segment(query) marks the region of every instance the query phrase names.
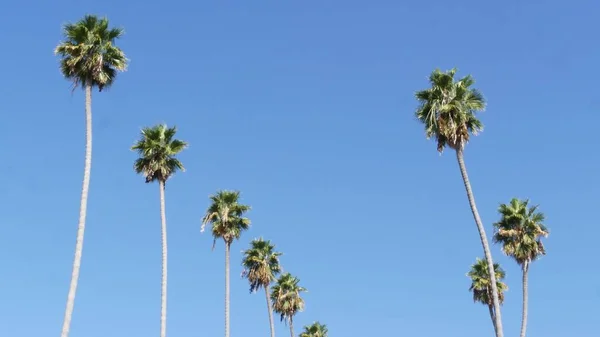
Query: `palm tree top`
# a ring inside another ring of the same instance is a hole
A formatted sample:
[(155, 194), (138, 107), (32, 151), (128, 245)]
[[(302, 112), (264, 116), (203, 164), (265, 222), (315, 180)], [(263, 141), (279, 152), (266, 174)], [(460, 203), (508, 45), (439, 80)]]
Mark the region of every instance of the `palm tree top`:
[(244, 256), (242, 263), (244, 269), (242, 276), (248, 279), (250, 283), (250, 292), (254, 292), (262, 287), (266, 287), (275, 280), (277, 274), (281, 273), (281, 267), (279, 261), (279, 257), (283, 254), (275, 251), (275, 246), (270, 241), (260, 238), (258, 239), (254, 239), (250, 244), (250, 248), (243, 252)]
[(298, 336), (301, 337), (327, 337), (328, 335), (328, 329), (326, 325), (322, 324), (317, 321), (310, 325), (304, 326), (304, 331)]
[(495, 230), (493, 238), (494, 242), (502, 244), (502, 249), (505, 254), (513, 257), (521, 266), (526, 262), (536, 260), (539, 256), (547, 254), (545, 248), (540, 238), (549, 236), (549, 231), (544, 223), (545, 219), (545, 215), (538, 210), (539, 205), (529, 206), (529, 199), (521, 200), (517, 198), (513, 198), (508, 204), (501, 204), (498, 209), (501, 216), (501, 220), (493, 224)]
[(202, 219), (201, 232), (203, 232), (207, 224), (212, 224), (212, 234), (215, 240), (218, 238), (224, 239), (226, 243), (230, 243), (235, 239), (239, 239), (241, 233), (249, 228), (251, 221), (243, 215), (252, 208), (250, 206), (239, 203), (240, 193), (239, 191), (222, 190), (210, 196), (211, 203)]
[(140, 139), (133, 145), (131, 149), (137, 152), (139, 157), (134, 164), (134, 169), (136, 173), (145, 175), (146, 183), (158, 180), (164, 183), (178, 170), (185, 171), (183, 164), (175, 157), (189, 145), (185, 142), (174, 138), (177, 131), (177, 127), (169, 127), (163, 123), (152, 127), (144, 127), (141, 131)]
[(64, 39), (55, 49), (55, 54), (61, 56), (60, 67), (64, 77), (73, 82), (73, 87), (90, 85), (98, 87), (100, 91), (112, 85), (117, 75), (117, 71), (126, 71), (128, 61), (123, 51), (114, 44), (116, 40), (122, 36), (125, 31), (121, 28), (109, 28), (109, 22), (107, 18), (99, 18), (94, 15), (86, 15), (78, 22), (65, 24), (63, 28)]
[[(487, 260), (483, 259), (477, 258), (476, 262), (471, 266), (471, 270), (466, 275), (471, 278), (472, 283), (469, 289), (473, 294), (473, 300), (489, 306), (493, 305), (490, 274), (489, 272)], [(504, 300), (504, 292), (508, 290), (508, 286), (502, 281), (505, 277), (505, 272), (497, 262), (493, 265), (497, 282), (498, 296), (501, 305)]]
[(271, 295), (271, 299), (273, 303), (273, 310), (280, 314), (280, 319), (289, 318), (295, 315), (296, 313), (304, 310), (304, 301), (300, 295), (303, 292), (307, 292), (306, 288), (299, 286), (300, 280), (289, 273), (285, 273), (280, 276), (272, 289)]
[(419, 104), (415, 114), (418, 120), (424, 124), (427, 138), (435, 137), (437, 141), (437, 149), (441, 153), (446, 146), (460, 151), (468, 142), (471, 134), (476, 135), (483, 130), (483, 125), (476, 116), (476, 112), (485, 111), (485, 101), (483, 96), (478, 90), (471, 87), (475, 82), (472, 76), (468, 75), (455, 81), (456, 68), (444, 72), (436, 68), (429, 77), (430, 88), (416, 92), (415, 96)]

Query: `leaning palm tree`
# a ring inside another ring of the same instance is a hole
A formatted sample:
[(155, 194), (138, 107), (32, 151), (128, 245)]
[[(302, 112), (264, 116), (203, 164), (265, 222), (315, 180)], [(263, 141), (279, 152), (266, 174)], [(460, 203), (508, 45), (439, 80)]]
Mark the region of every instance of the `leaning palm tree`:
[(493, 260), (484, 228), (476, 206), (475, 200), (469, 180), (464, 160), (464, 149), (469, 140), (471, 135), (475, 135), (483, 129), (483, 124), (476, 118), (476, 112), (485, 110), (485, 101), (481, 93), (472, 87), (474, 80), (470, 75), (455, 81), (456, 68), (446, 72), (435, 70), (429, 77), (431, 87), (417, 92), (416, 98), (420, 104), (414, 115), (424, 124), (427, 138), (435, 137), (437, 144), (437, 149), (441, 154), (447, 146), (455, 151), (470, 206), (479, 234), (486, 260), (490, 262), (489, 269), (491, 280), (492, 297), (495, 313), (495, 328), (497, 337), (503, 337), (503, 333), (499, 299), (495, 276), (492, 268)]
[(211, 202), (202, 220), (201, 232), (203, 232), (207, 224), (212, 224), (211, 230), (213, 237), (213, 250), (217, 239), (222, 238), (225, 244), (225, 337), (230, 337), (230, 251), (231, 245), (235, 239), (239, 239), (243, 231), (247, 230), (250, 225), (250, 220), (243, 215), (250, 210), (250, 206), (239, 203), (240, 191), (228, 191), (222, 190), (211, 196), (210, 195)]
[(271, 296), (274, 311), (279, 314), (281, 321), (286, 320), (289, 324), (291, 337), (294, 337), (293, 319), (296, 313), (303, 311), (304, 307), (304, 301), (299, 294), (307, 290), (299, 285), (299, 279), (293, 276), (289, 273), (285, 273), (279, 277), (272, 289)]
[(298, 336), (300, 337), (327, 337), (328, 335), (328, 331), (327, 326), (318, 322), (316, 322), (312, 324), (304, 327), (304, 331)]
[(134, 164), (134, 170), (145, 177), (145, 182), (150, 183), (155, 181), (159, 182), (160, 200), (161, 232), (162, 240), (162, 271), (161, 296), (160, 337), (166, 337), (167, 296), (167, 233), (165, 207), (165, 186), (168, 179), (178, 170), (184, 171), (183, 165), (175, 156), (187, 147), (187, 143), (174, 138), (177, 130), (175, 126), (170, 128), (165, 125), (156, 125), (158, 126), (143, 128), (140, 139), (132, 146), (132, 150), (137, 151), (139, 157)]
[(270, 284), (275, 280), (276, 275), (280, 273), (281, 269), (279, 261), (279, 257), (283, 254), (275, 251), (275, 246), (269, 242), (260, 238), (252, 241), (250, 249), (245, 251), (242, 263), (244, 270), (243, 275), (250, 283), (250, 292), (254, 292), (258, 290), (262, 287), (265, 291), (269, 318), (271, 337), (275, 337), (275, 331), (272, 308), (269, 296), (270, 292)]
[[(491, 281), (487, 261), (483, 259), (478, 258), (475, 264), (473, 264), (467, 276), (471, 278), (472, 283), (469, 289), (473, 294), (473, 298), (474, 302), (478, 302), (488, 306), (490, 317), (494, 325), (495, 323), (495, 311), (492, 298)], [(494, 268), (500, 304), (502, 304), (504, 300), (504, 292), (509, 289), (503, 281), (505, 277), (505, 273), (498, 263), (494, 263)]]
[(535, 260), (542, 255), (546, 254), (545, 248), (541, 241), (541, 237), (548, 237), (549, 231), (543, 223), (545, 219), (544, 213), (538, 212), (538, 206), (533, 206), (529, 207), (529, 200), (522, 201), (513, 197), (509, 204), (501, 204), (499, 208), (499, 212), (501, 216), (501, 220), (495, 224), (494, 242), (501, 244), (503, 252), (514, 259), (522, 268), (523, 297), (522, 302), (522, 320), (520, 337), (525, 337), (526, 332), (528, 309), (528, 273), (531, 262)]
[(69, 290), (61, 335), (61, 337), (67, 337), (69, 333), (78, 281), (81, 263), (87, 208), (91, 168), (92, 150), (92, 88), (96, 87), (101, 91), (114, 83), (118, 71), (124, 71), (127, 66), (127, 60), (123, 51), (114, 45), (115, 41), (123, 35), (123, 30), (119, 28), (109, 28), (108, 19), (86, 14), (83, 19), (75, 23), (69, 23), (63, 26), (64, 39), (55, 49), (55, 53), (61, 57), (60, 66), (63, 76), (73, 84), (73, 90), (80, 85), (85, 91), (85, 105), (86, 137), (84, 175), (80, 203), (80, 208), (75, 253)]

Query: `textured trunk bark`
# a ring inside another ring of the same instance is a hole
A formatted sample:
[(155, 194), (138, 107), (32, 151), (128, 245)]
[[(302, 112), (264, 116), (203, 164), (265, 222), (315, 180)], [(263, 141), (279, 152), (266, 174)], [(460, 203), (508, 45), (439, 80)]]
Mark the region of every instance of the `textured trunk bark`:
[(271, 337), (275, 337), (275, 329), (274, 324), (272, 307), (269, 295), (270, 291), (269, 289), (270, 289), (269, 285), (265, 285), (265, 290), (267, 305), (269, 317), (269, 321), (270, 327)]
[(496, 330), (496, 326), (494, 310), (493, 305), (488, 305), (488, 307), (491, 319), (495, 330)]
[(291, 337), (295, 337), (293, 323), (293, 317), (290, 317), (289, 320), (289, 324)]
[(501, 316), (500, 306), (497, 287), (497, 281), (495, 275), (491, 253), (485, 231), (477, 209), (474, 197), (469, 180), (464, 160), (462, 148), (457, 148), (456, 154), (461, 173), (469, 202), (480, 237), (481, 242), (484, 250), (485, 257), (488, 263), (488, 271), (490, 275), (492, 291), (492, 296), (494, 311), (495, 322), (494, 326), (496, 334), (496, 337), (503, 337), (503, 330)]
[(229, 309), (230, 303), (230, 245), (232, 245), (228, 242), (225, 243), (226, 248), (225, 267), (225, 337), (230, 337), (230, 319), (229, 315), (230, 315)]
[(520, 336), (525, 337), (526, 335), (526, 331), (528, 315), (528, 273), (530, 262), (526, 261), (523, 266), (522, 270), (523, 274), (522, 277), (523, 287), (522, 320)]
[(92, 88), (89, 83), (85, 88), (85, 111), (86, 133), (85, 159), (83, 183), (80, 202), (80, 208), (78, 225), (76, 243), (75, 253), (69, 290), (61, 335), (61, 337), (68, 337), (71, 323), (81, 264), (87, 209), (87, 204), (91, 172), (92, 146)]
[(160, 197), (160, 205), (161, 227), (162, 255), (162, 268), (161, 291), (161, 304), (160, 327), (160, 337), (166, 337), (166, 328), (167, 306), (167, 226), (166, 222), (165, 199), (165, 181), (159, 181)]

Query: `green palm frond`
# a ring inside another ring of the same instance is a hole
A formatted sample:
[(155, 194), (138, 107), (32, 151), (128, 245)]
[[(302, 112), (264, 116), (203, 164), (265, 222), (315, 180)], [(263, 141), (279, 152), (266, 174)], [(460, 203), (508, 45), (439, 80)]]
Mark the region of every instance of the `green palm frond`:
[[(493, 305), (491, 282), (487, 260), (483, 259), (477, 258), (476, 263), (471, 266), (471, 269), (467, 275), (472, 281), (469, 291), (473, 292), (473, 300), (489, 306)], [(496, 283), (498, 291), (498, 297), (501, 305), (504, 300), (504, 292), (508, 290), (508, 286), (503, 282), (502, 282), (505, 277), (505, 273), (498, 263), (494, 263), (494, 269), (497, 283)]]
[(201, 232), (203, 232), (207, 223), (212, 225), (211, 232), (216, 243), (217, 238), (222, 238), (225, 242), (230, 244), (235, 239), (239, 239), (242, 232), (248, 229), (251, 223), (249, 219), (243, 216), (252, 207), (239, 203), (240, 191), (232, 191), (222, 190), (211, 196), (210, 197), (211, 202), (202, 220)]
[(275, 251), (275, 246), (270, 241), (266, 241), (261, 238), (252, 240), (250, 249), (245, 251), (242, 263), (244, 270), (242, 275), (250, 281), (250, 292), (254, 292), (263, 287), (265, 288), (274, 281), (276, 277), (281, 271), (281, 267), (279, 261), (279, 257), (283, 254)]
[(130, 148), (138, 153), (139, 157), (134, 164), (134, 169), (136, 173), (144, 175), (147, 183), (158, 181), (166, 182), (176, 171), (186, 171), (183, 165), (175, 156), (187, 147), (187, 143), (174, 138), (177, 130), (175, 126), (170, 128), (163, 124), (152, 127), (146, 127), (141, 130), (141, 138)]
[(328, 331), (327, 326), (318, 322), (314, 322), (313, 324), (306, 326), (304, 326), (304, 331), (298, 336), (301, 337), (327, 337), (328, 335)]
[(55, 49), (55, 54), (61, 56), (60, 69), (65, 78), (73, 82), (73, 87), (90, 85), (97, 87), (100, 91), (113, 84), (119, 71), (126, 71), (128, 61), (123, 51), (114, 45), (116, 40), (122, 36), (124, 32), (122, 28), (109, 28), (108, 18), (99, 18), (93, 15), (87, 15), (76, 23), (69, 23), (63, 26), (64, 39)]
[(478, 90), (470, 87), (476, 82), (469, 74), (459, 80), (455, 80), (456, 68), (445, 72), (437, 69), (429, 76), (430, 88), (416, 92), (415, 96), (419, 104), (415, 114), (418, 120), (424, 124), (427, 138), (436, 137), (438, 151), (442, 152), (446, 146), (456, 149), (462, 149), (468, 142), (471, 135), (476, 135), (483, 130), (483, 124), (476, 118), (476, 113), (485, 110), (485, 101), (483, 96)]
[(271, 292), (271, 300), (273, 304), (273, 310), (280, 315), (280, 320), (288, 319), (294, 316), (295, 314), (304, 310), (304, 300), (301, 298), (300, 293), (308, 291), (299, 285), (299, 279), (293, 276), (289, 273), (285, 273), (279, 277)]
[(547, 228), (544, 224), (545, 218), (544, 214), (538, 211), (539, 206), (529, 206), (529, 200), (520, 200), (514, 197), (509, 204), (501, 204), (498, 210), (501, 216), (501, 220), (494, 224), (494, 232), (493, 239), (495, 243), (500, 243), (505, 254), (514, 258), (518, 264), (523, 265), (527, 262), (533, 261), (542, 255), (546, 254), (545, 248), (541, 240), (542, 237), (546, 237), (550, 234)]

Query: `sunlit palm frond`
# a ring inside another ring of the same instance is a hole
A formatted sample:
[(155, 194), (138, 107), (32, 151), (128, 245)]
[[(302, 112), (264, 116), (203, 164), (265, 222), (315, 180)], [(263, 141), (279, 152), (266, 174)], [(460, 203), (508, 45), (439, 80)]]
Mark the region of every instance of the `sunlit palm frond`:
[(275, 251), (275, 246), (269, 242), (260, 238), (252, 241), (248, 250), (244, 251), (244, 256), (242, 262), (244, 269), (243, 275), (250, 283), (250, 292), (254, 292), (263, 287), (265, 288), (275, 280), (276, 275), (280, 274), (281, 268), (279, 261), (279, 257), (283, 254)]
[[(489, 273), (487, 260), (477, 258), (476, 263), (471, 266), (471, 269), (467, 275), (471, 280), (471, 285), (469, 289), (473, 294), (473, 300), (480, 303), (491, 306), (493, 305), (490, 273)], [(498, 263), (494, 263), (494, 267), (500, 304), (502, 304), (504, 300), (504, 292), (508, 290), (507, 285), (503, 282), (502, 282), (505, 277), (505, 273)]]
[(223, 190), (218, 192), (214, 195), (210, 196), (211, 203), (202, 219), (201, 231), (204, 231), (206, 224), (212, 224), (211, 231), (215, 240), (221, 238), (227, 243), (231, 243), (235, 239), (239, 239), (242, 232), (248, 229), (251, 223), (249, 219), (243, 216), (246, 212), (250, 210), (250, 206), (239, 203), (240, 191), (231, 191)]
[(327, 326), (318, 322), (314, 322), (314, 323), (310, 325), (304, 326), (304, 331), (298, 336), (301, 337), (327, 337), (328, 335), (328, 330)]
[(279, 277), (275, 285), (273, 286), (271, 294), (271, 300), (273, 304), (273, 310), (280, 315), (280, 320), (288, 319), (294, 316), (295, 314), (304, 310), (304, 301), (300, 295), (303, 292), (307, 292), (305, 288), (299, 286), (299, 279), (293, 276), (289, 273), (285, 273)]

